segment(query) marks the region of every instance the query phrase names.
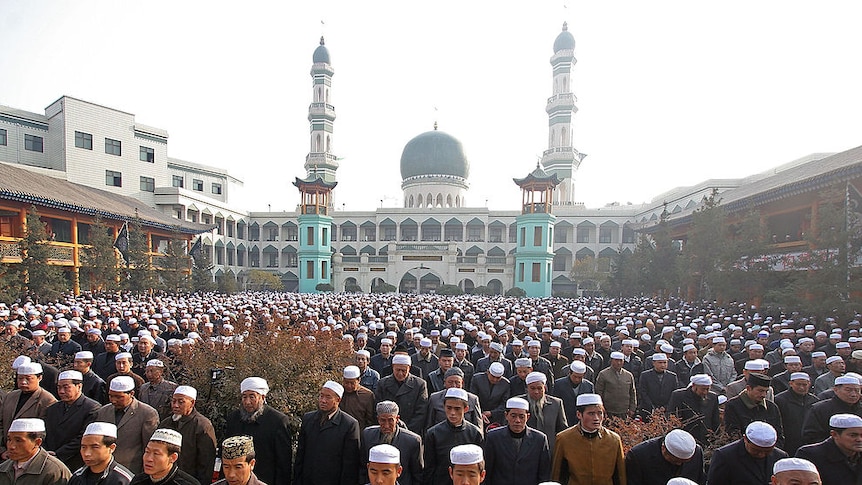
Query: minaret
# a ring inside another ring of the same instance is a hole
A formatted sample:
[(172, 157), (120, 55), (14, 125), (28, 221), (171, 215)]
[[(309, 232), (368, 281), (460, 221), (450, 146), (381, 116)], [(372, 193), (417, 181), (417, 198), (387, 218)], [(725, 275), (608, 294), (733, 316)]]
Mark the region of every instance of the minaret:
[(308, 119), (310, 123), (310, 149), (306, 158), (305, 167), (308, 178), (314, 178), (318, 175), (327, 182), (335, 182), (338, 165), (337, 157), (332, 153), (332, 141), (334, 121), (336, 116), (334, 107), (331, 103), (331, 82), (334, 71), (330, 63), (330, 56), (322, 35), (319, 45), (313, 53), (313, 65), (310, 73), (313, 79), (313, 93), (312, 102), (309, 107)]
[(552, 265), (554, 256), (553, 249), (553, 230), (556, 218), (551, 212), (552, 205), (551, 197), (560, 183), (556, 174), (548, 174), (537, 164), (537, 168), (525, 178), (513, 180), (522, 189), (522, 214), (516, 217), (517, 243), (515, 250), (515, 286), (524, 290), (527, 297), (550, 297), (552, 293)]
[(548, 149), (544, 152), (541, 162), (547, 174), (556, 174), (561, 182), (553, 192), (553, 205), (571, 205), (575, 202), (574, 195), (574, 175), (585, 155), (579, 152), (573, 146), (572, 119), (577, 110), (577, 98), (571, 91), (571, 69), (577, 61), (574, 56), (575, 40), (564, 21), (561, 34), (560, 32), (554, 43), (554, 54), (550, 60), (553, 70), (553, 95), (548, 99), (546, 110), (549, 116), (549, 138)]
[(313, 293), (318, 292), (318, 284), (331, 284), (331, 263), (332, 253), (330, 247), (330, 232), (333, 218), (329, 215), (332, 207), (331, 198), (331, 193), (338, 182), (326, 182), (320, 174), (303, 179), (296, 178), (294, 184), (299, 189), (301, 196), (300, 213), (298, 217), (299, 229), (299, 249), (298, 253), (299, 273), (299, 291), (303, 293)]

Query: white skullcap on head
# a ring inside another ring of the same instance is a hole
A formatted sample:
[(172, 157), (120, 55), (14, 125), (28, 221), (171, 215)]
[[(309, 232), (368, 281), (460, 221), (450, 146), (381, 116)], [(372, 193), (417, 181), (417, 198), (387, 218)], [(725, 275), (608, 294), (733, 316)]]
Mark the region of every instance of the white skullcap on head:
[(794, 356), (788, 356), (784, 357), (784, 362), (785, 364), (794, 363), (798, 363), (796, 364), (802, 363), (800, 357), (798, 356), (792, 355)]
[(443, 399), (459, 399), (465, 402), (468, 402), (468, 396), (467, 391), (461, 388), (453, 387), (447, 389)]
[(411, 365), (411, 359), (408, 355), (402, 354), (395, 354), (392, 359), (392, 365)]
[(550, 343), (550, 347), (554, 347), (561, 348), (562, 344), (561, 343), (557, 341), (554, 341)]
[(361, 349), (356, 352), (357, 355), (363, 355), (367, 358), (370, 358), (370, 353), (369, 351), (365, 349)]
[(79, 360), (92, 360), (94, 357), (93, 352), (89, 351), (80, 351), (75, 354), (74, 359)]
[(575, 355), (579, 355), (586, 356), (586, 351), (582, 348), (575, 348), (572, 350), (572, 354)]
[(488, 372), (492, 375), (496, 377), (502, 376), (505, 371), (505, 367), (499, 362), (495, 362), (490, 365)]
[(112, 423), (102, 422), (93, 422), (87, 426), (83, 435), (85, 436), (90, 435), (94, 435), (107, 436), (115, 438), (117, 437), (117, 429), (116, 425)]
[(118, 342), (121, 340), (120, 335), (116, 334), (110, 334), (106, 336), (105, 341), (108, 342)]
[(538, 340), (530, 340), (527, 344), (528, 347), (541, 347), (541, 342)]
[(577, 396), (576, 402), (576, 406), (602, 405), (603, 403), (601, 396), (597, 394), (585, 393)]
[(432, 346), (432, 342), (430, 338), (422, 338), (420, 341), (420, 346), (425, 348), (429, 348)]
[(611, 360), (624, 360), (625, 358), (624, 354), (622, 352), (614, 351), (615, 352), (611, 352), (610, 357)]
[(13, 420), (10, 426), (8, 432), (23, 432), (28, 433), (33, 432), (37, 433), (42, 432), (46, 432), (45, 424), (42, 419), (34, 418), (21, 418)]
[(389, 338), (384, 338), (380, 340), (380, 344), (383, 345), (392, 345), (393, 343), (391, 339)]
[(695, 345), (691, 344), (685, 344), (683, 348), (683, 352), (687, 352), (690, 350), (695, 350), (697, 349)]
[(665, 353), (673, 353), (674, 349), (675, 348), (671, 345), (666, 343), (660, 346), (660, 350)]
[(790, 471), (803, 471), (819, 473), (815, 465), (811, 462), (805, 459), (799, 458), (784, 458), (774, 463), (773, 470), (773, 474), (776, 475), (783, 472)]
[(333, 392), (340, 398), (343, 396), (344, 390), (342, 385), (334, 381), (329, 380), (324, 383), (323, 388), (331, 390)]
[(578, 360), (574, 360), (570, 365), (570, 370), (574, 373), (578, 374), (582, 374), (586, 373), (587, 367), (585, 363)]
[(759, 421), (754, 421), (748, 425), (745, 431), (745, 435), (750, 442), (759, 447), (766, 448), (774, 446), (777, 440), (777, 433), (774, 427), (765, 422)]
[(31, 363), (32, 361), (30, 357), (21, 355), (15, 358), (11, 366), (13, 370), (17, 370), (21, 365)]
[(793, 373), (792, 373), (789, 380), (795, 380), (802, 379), (810, 381), (810, 376), (808, 373), (804, 372), (795, 372)]
[(830, 428), (844, 429), (862, 427), (862, 418), (854, 414), (835, 414), (830, 417), (829, 424)]
[(749, 350), (764, 350), (764, 349), (763, 345), (755, 343), (749, 346)]
[(547, 382), (547, 377), (544, 373), (540, 372), (531, 372), (526, 376), (525, 381), (526, 384), (529, 385), (536, 382), (542, 382), (543, 384)]
[(458, 342), (455, 347), (456, 350), (468, 350), (468, 346), (466, 343), (462, 342)]
[(182, 435), (177, 431), (170, 429), (160, 428), (155, 431), (149, 441), (158, 441), (163, 442), (177, 446), (182, 448)]
[(520, 409), (529, 411), (529, 404), (527, 400), (522, 398), (514, 397), (516, 398), (511, 398), (506, 401), (506, 409)]
[(117, 376), (111, 380), (110, 385), (110, 390), (117, 392), (127, 392), (135, 390), (135, 383), (132, 377), (128, 376)]
[(31, 362), (29, 363), (21, 364), (17, 369), (17, 375), (34, 375), (43, 374), (43, 369), (40, 363)]
[(812, 358), (826, 357), (826, 353), (822, 351), (816, 351), (811, 353)]
[(266, 380), (262, 378), (258, 377), (249, 377), (241, 381), (241, 392), (252, 391), (265, 396), (267, 395), (270, 389)]
[(691, 480), (683, 477), (675, 477), (668, 480), (667, 485), (698, 485), (697, 482)]
[(745, 370), (761, 370), (762, 366), (758, 359), (752, 359), (754, 360), (749, 360), (745, 362), (744, 367)]
[(178, 394), (186, 396), (193, 400), (197, 400), (197, 390), (190, 386), (185, 385), (181, 386), (178, 386), (173, 393), (174, 395)]
[(358, 379), (361, 374), (360, 369), (356, 366), (346, 366), (343, 371), (343, 377), (347, 379)]
[(668, 361), (668, 358), (666, 354), (662, 353), (656, 353), (652, 355), (652, 359), (653, 361), (666, 362)]
[(450, 451), (450, 461), (452, 465), (469, 465), (478, 464), (484, 460), (482, 448), (474, 444), (454, 446)]
[(844, 360), (839, 356), (835, 355), (828, 358), (827, 357), (826, 363), (829, 364)]
[(586, 337), (588, 338), (583, 339), (582, 344), (585, 345), (590, 344), (594, 344), (595, 340), (591, 337)]
[(83, 376), (81, 372), (73, 370), (68, 370), (60, 373), (58, 377), (58, 381), (65, 380), (76, 380), (81, 381), (83, 380)]
[(516, 359), (514, 364), (516, 368), (521, 367), (532, 367), (532, 360), (529, 358), (520, 358)]
[(686, 460), (692, 457), (695, 453), (697, 444), (692, 435), (685, 431), (680, 429), (674, 429), (665, 436), (664, 443), (667, 450), (674, 456), (680, 459)]
[(836, 378), (833, 385), (844, 385), (848, 384), (853, 385), (859, 385), (860, 383), (858, 379), (852, 376), (848, 375), (843, 375)]
[(690, 384), (697, 385), (703, 385), (712, 386), (712, 379), (709, 375), (705, 374), (697, 374), (690, 376)]
[(165, 367), (164, 363), (161, 360), (157, 359), (152, 359), (147, 362), (146, 367)]
[(726, 395), (719, 395), (717, 399), (719, 405), (721, 405), (727, 402), (728, 399)]
[(491, 349), (498, 352), (503, 352), (503, 347), (501, 343), (497, 342), (492, 342), (490, 345), (490, 349)]
[(715, 344), (722, 343), (726, 343), (726, 339), (723, 337), (715, 337), (712, 339), (712, 343)]
[(115, 362), (116, 360), (127, 359), (132, 360), (132, 354), (128, 352), (121, 352), (115, 355)]
[(369, 451), (369, 462), (387, 464), (400, 464), (400, 450), (392, 445), (386, 444), (373, 446)]
[(848, 342), (839, 342), (835, 344), (836, 349), (846, 348), (850, 348), (850, 343)]

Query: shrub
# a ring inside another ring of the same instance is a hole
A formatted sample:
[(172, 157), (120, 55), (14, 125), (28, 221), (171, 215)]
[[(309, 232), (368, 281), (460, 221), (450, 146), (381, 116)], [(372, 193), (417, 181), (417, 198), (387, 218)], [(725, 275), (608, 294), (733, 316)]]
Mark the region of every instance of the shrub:
[(362, 293), (363, 291), (361, 286), (357, 284), (353, 283), (351, 284), (346, 284), (345, 287), (345, 292), (354, 293)]
[(372, 287), (371, 292), (374, 293), (392, 293), (397, 291), (397, 287), (393, 285), (386, 283), (381, 283), (376, 286)]
[(334, 288), (331, 284), (327, 283), (318, 283), (315, 288), (317, 291), (324, 292), (331, 292), (335, 289)]
[(440, 295), (446, 295), (453, 296), (462, 295), (463, 292), (459, 286), (455, 285), (448, 284), (444, 284), (437, 288), (436, 293)]
[(608, 419), (604, 425), (620, 435), (622, 442), (624, 453), (628, 453), (631, 448), (640, 443), (647, 440), (664, 435), (677, 428), (681, 428), (683, 424), (676, 415), (666, 416), (663, 407), (655, 410), (644, 420), (628, 418), (624, 419), (613, 417)]
[(524, 297), (526, 296), (526, 292), (524, 289), (517, 287), (513, 287), (506, 291), (505, 296), (514, 297)]

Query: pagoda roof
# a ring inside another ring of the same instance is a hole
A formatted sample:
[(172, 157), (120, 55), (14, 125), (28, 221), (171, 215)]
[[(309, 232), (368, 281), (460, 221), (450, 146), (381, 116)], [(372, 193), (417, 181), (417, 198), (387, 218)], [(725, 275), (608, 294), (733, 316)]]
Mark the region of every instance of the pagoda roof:
[(301, 190), (305, 187), (316, 186), (321, 188), (325, 188), (331, 190), (337, 185), (336, 181), (329, 182), (325, 180), (322, 176), (315, 174), (303, 179), (296, 177), (293, 185)]
[(513, 180), (518, 186), (523, 187), (529, 185), (546, 185), (551, 187), (555, 187), (561, 183), (556, 173), (550, 175), (545, 172), (537, 162), (536, 168), (524, 178), (513, 178)]

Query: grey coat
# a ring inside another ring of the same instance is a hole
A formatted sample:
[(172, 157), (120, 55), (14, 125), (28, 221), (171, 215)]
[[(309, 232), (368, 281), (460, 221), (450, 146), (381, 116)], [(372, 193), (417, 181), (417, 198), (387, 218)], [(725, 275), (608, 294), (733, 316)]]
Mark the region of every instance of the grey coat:
[[(142, 471), (142, 465), (143, 451), (159, 424), (158, 413), (150, 406), (134, 398), (119, 423), (116, 423), (118, 430), (117, 447), (113, 455), (116, 461), (136, 474)], [(101, 407), (96, 413), (95, 421), (111, 423), (115, 423), (115, 408), (111, 403)]]

